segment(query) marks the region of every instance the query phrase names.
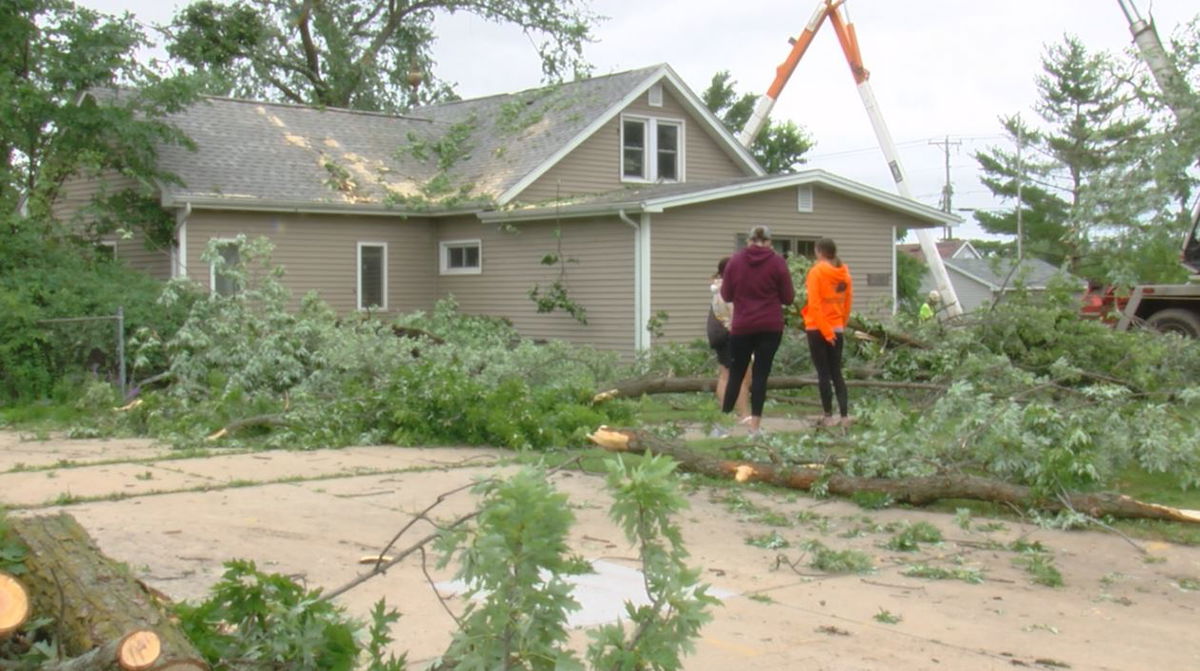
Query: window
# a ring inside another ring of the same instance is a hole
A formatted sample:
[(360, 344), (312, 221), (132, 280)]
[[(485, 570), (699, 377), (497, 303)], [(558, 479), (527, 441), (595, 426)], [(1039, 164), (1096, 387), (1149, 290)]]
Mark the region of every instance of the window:
[(221, 263), (214, 262), (210, 267), (211, 291), (219, 295), (227, 296), (232, 295), (240, 291), (240, 281), (234, 271), (240, 264), (240, 247), (234, 240), (218, 241), (217, 248)]
[(111, 262), (117, 258), (117, 245), (116, 241), (111, 241), (107, 240), (96, 243), (94, 249), (97, 259)]
[[(793, 236), (774, 236), (771, 241), (775, 251), (786, 258), (794, 256), (803, 256), (811, 259), (816, 257), (815, 248), (816, 239)], [(736, 246), (738, 250), (746, 246), (748, 238), (746, 234), (738, 234)]]
[(358, 310), (374, 309), (387, 310), (387, 247), (385, 243), (359, 242), (358, 247)]
[(813, 194), (813, 188), (810, 186), (799, 186), (797, 201), (798, 212), (805, 213), (810, 213), (814, 211)]
[(481, 240), (464, 240), (444, 241), (440, 243), (440, 274), (480, 274), (482, 269), (481, 260)]
[(622, 180), (627, 181), (683, 181), (683, 122), (649, 118), (638, 118), (626, 117), (622, 119), (621, 132), (622, 160)]

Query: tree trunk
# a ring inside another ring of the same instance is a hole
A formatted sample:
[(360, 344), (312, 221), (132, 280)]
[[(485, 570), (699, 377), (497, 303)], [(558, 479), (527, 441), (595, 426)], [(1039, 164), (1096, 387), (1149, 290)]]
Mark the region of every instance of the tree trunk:
[[(712, 377), (686, 377), (652, 378), (629, 380), (616, 383), (612, 388), (596, 395), (592, 401), (598, 402), (620, 397), (636, 397), (648, 394), (714, 391), (716, 378)], [(938, 391), (945, 391), (946, 385), (932, 383), (862, 380), (846, 380), (847, 386)], [(767, 389), (793, 389), (817, 385), (816, 377), (796, 376), (770, 376), (767, 383)]]
[(95, 666), (62, 667), (66, 669), (110, 668), (117, 651), (125, 650), (127, 660), (145, 656), (153, 643), (146, 636), (134, 637), (135, 632), (153, 632), (161, 651), (157, 664), (145, 668), (163, 669), (174, 663), (191, 664), (189, 668), (204, 669), (202, 658), (179, 628), (170, 620), (161, 599), (130, 575), (128, 570), (102, 554), (85, 530), (69, 515), (62, 513), (58, 515), (8, 518), (10, 536), (29, 550), (25, 563), (29, 571), (21, 578), (28, 590), (34, 613), (54, 619), (56, 632), (66, 655), (79, 657), (109, 645), (117, 646), (107, 661), (97, 659)]
[(793, 489), (808, 490), (823, 478), (829, 493), (846, 497), (859, 492), (886, 494), (896, 502), (921, 505), (942, 499), (971, 499), (1051, 511), (1071, 508), (1095, 517), (1135, 518), (1200, 523), (1200, 511), (1183, 510), (1139, 501), (1124, 495), (1106, 492), (1069, 494), (1061, 500), (1038, 497), (1027, 487), (969, 475), (951, 474), (895, 479), (858, 477), (828, 472), (819, 465), (783, 467), (762, 463), (721, 459), (700, 454), (680, 443), (639, 430), (617, 430), (601, 427), (588, 437), (606, 450), (639, 454), (649, 451), (670, 456), (679, 462), (681, 470), (743, 482), (761, 482)]
[(0, 641), (5, 638), (21, 627), (29, 616), (30, 610), (28, 595), (23, 585), (13, 577), (5, 573), (0, 573)]

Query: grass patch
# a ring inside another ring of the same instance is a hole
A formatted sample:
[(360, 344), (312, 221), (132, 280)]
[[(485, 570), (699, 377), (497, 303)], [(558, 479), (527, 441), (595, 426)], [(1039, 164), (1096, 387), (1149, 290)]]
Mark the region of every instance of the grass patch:
[(880, 610), (872, 617), (878, 622), (889, 624), (899, 624), (903, 619), (901, 615), (893, 613), (885, 609), (880, 608)]
[(910, 577), (938, 580), (958, 580), (972, 584), (978, 584), (984, 582), (984, 575), (980, 569), (963, 567), (952, 568), (936, 566), (921, 563), (911, 565), (902, 570), (901, 574)]
[(783, 549), (791, 547), (791, 543), (784, 538), (776, 531), (772, 531), (768, 533), (755, 536), (751, 536), (746, 539), (746, 544), (756, 547), (774, 550), (779, 549)]
[(906, 526), (898, 533), (887, 541), (886, 547), (891, 550), (907, 552), (919, 551), (921, 543), (940, 543), (943, 539), (942, 534), (938, 528), (927, 522), (922, 521)]
[(874, 563), (872, 557), (864, 552), (852, 549), (838, 551), (834, 550), (815, 540), (805, 542), (804, 549), (812, 554), (809, 565), (813, 568), (832, 574), (867, 573), (874, 570)]
[(1031, 577), (1033, 583), (1050, 587), (1061, 587), (1065, 584), (1062, 575), (1056, 567), (1052, 556), (1044, 553), (1031, 553), (1013, 559), (1014, 565), (1021, 566)]

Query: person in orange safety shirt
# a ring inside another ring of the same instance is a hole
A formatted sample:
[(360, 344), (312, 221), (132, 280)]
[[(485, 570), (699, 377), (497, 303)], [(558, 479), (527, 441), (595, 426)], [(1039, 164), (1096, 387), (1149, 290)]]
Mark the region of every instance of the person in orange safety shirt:
[[(807, 339), (818, 379), (818, 388), (824, 414), (820, 424), (827, 426), (848, 424), (848, 394), (842, 371), (842, 357), (844, 342), (844, 332), (851, 312), (853, 297), (853, 284), (849, 267), (838, 258), (836, 244), (832, 239), (822, 238), (815, 243), (817, 259), (806, 277), (807, 302), (801, 312), (805, 325)], [(833, 418), (833, 398), (836, 394), (840, 418)]]

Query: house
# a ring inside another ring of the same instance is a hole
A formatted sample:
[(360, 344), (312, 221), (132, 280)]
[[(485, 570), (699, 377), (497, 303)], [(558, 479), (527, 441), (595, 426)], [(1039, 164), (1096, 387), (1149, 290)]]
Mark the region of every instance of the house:
[[(1081, 291), (1087, 287), (1085, 282), (1040, 259), (1026, 258), (1016, 265), (1011, 259), (989, 259), (982, 256), (968, 240), (942, 240), (937, 243), (938, 252), (942, 257), (949, 277), (964, 313), (991, 306), (1002, 294), (1020, 289), (1031, 291), (1044, 291), (1056, 277), (1078, 285)], [(898, 245), (898, 250), (924, 262), (924, 256), (917, 244)], [(929, 272), (922, 277), (921, 292), (925, 294), (936, 286)]]
[[(287, 283), (297, 296), (314, 289), (339, 313), (369, 309), (383, 315), (430, 309), (439, 298), (452, 294), (465, 312), (506, 316), (525, 336), (585, 342), (628, 355), (651, 344), (651, 315), (658, 317), (665, 341), (686, 341), (701, 336), (709, 299), (708, 282), (719, 258), (734, 253), (752, 224), (768, 224), (782, 252), (810, 254), (816, 238), (832, 236), (855, 274), (857, 308), (881, 316), (891, 313), (895, 300), (894, 240), (899, 229), (940, 226), (959, 221), (956, 216), (821, 170), (769, 176), (667, 64), (522, 92), (432, 105), (393, 115), (209, 97), (170, 119), (197, 144), (195, 152), (169, 145), (160, 151), (161, 166), (181, 177), (182, 185), (162, 184), (160, 204), (176, 217), (176, 241), (169, 249), (148, 250), (139, 241), (111, 240), (117, 258), (159, 277), (188, 277), (217, 292), (230, 289), (200, 257), (207, 244), (240, 235), (271, 237)], [(560, 311), (538, 314), (528, 292), (560, 280), (587, 313), (586, 326)], [(68, 217), (101, 188), (120, 188), (120, 180), (81, 176), (67, 185), (57, 208)]]

